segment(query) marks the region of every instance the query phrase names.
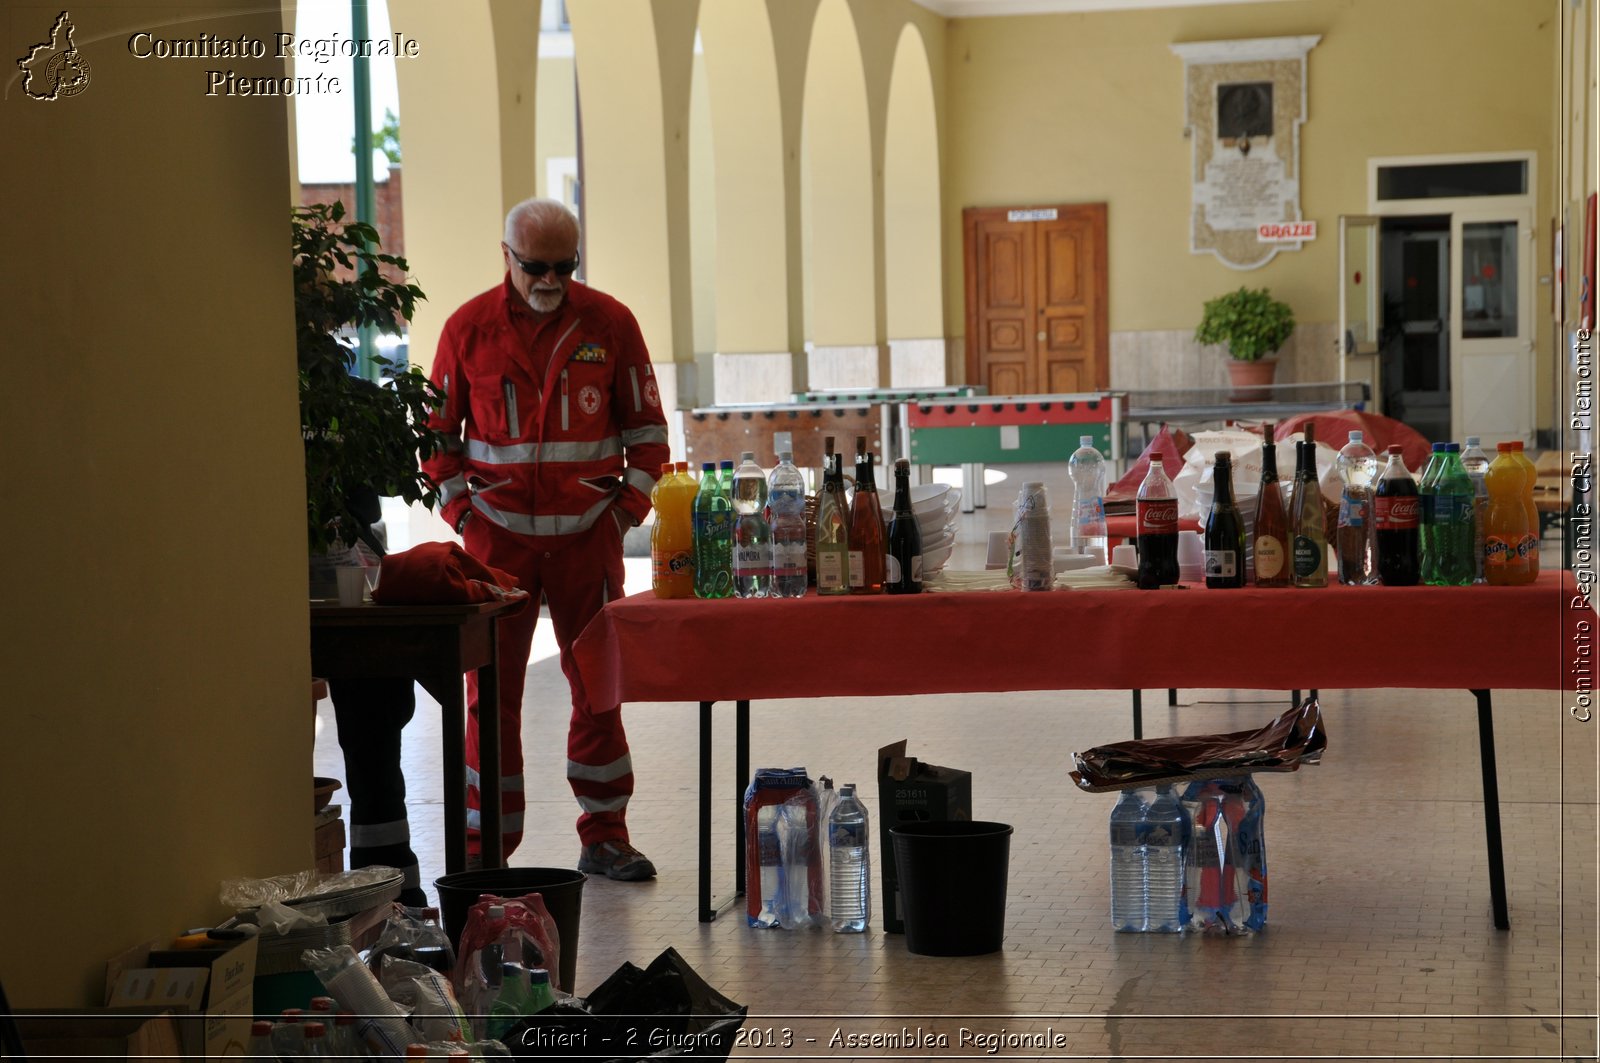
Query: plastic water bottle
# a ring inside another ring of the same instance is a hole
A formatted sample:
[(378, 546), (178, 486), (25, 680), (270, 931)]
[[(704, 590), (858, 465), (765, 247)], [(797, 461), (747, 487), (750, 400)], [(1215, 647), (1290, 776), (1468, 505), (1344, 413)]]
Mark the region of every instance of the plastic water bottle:
[(776, 805), (764, 805), (756, 811), (756, 846), (759, 871), (760, 912), (749, 920), (752, 926), (779, 926), (779, 909), (785, 904), (783, 867), (778, 830), (780, 807)]
[(1111, 814), (1110, 820), (1112, 925), (1116, 931), (1141, 932), (1147, 925), (1145, 871), (1145, 859), (1141, 837), (1143, 825), (1144, 806), (1136, 790), (1131, 788), (1123, 791)]
[(745, 451), (733, 476), (732, 501), (735, 515), (733, 546), (734, 593), (741, 598), (760, 598), (770, 596), (773, 560), (770, 526), (764, 514), (768, 494), (766, 477), (755, 463), (753, 452)]
[(1474, 583), (1487, 583), (1485, 568), (1485, 523), (1488, 504), (1487, 473), (1491, 460), (1481, 446), (1481, 439), (1477, 436), (1467, 436), (1461, 456), (1461, 463), (1474, 487), (1473, 525), (1474, 529)]
[(808, 580), (806, 550), (807, 532), (805, 519), (806, 491), (804, 477), (793, 463), (791, 451), (784, 451), (779, 453), (779, 463), (769, 476), (767, 506), (770, 520), (773, 566), (771, 597), (799, 598), (805, 595)]
[(1375, 563), (1375, 528), (1373, 509), (1374, 491), (1378, 475), (1378, 464), (1375, 452), (1365, 443), (1362, 431), (1350, 431), (1348, 444), (1338, 454), (1336, 466), (1343, 483), (1336, 536), (1336, 553), (1340, 582), (1349, 585), (1371, 585), (1377, 582)]
[(1109, 560), (1107, 549), (1107, 528), (1104, 509), (1104, 498), (1107, 484), (1106, 463), (1102, 455), (1093, 445), (1093, 436), (1080, 436), (1080, 446), (1068, 459), (1069, 474), (1074, 487), (1071, 545), (1080, 553), (1098, 553), (1103, 562)]
[(870, 851), (868, 815), (856, 795), (855, 784), (843, 784), (828, 820), (828, 840), (830, 871), (830, 885), (828, 899), (830, 924), (836, 933), (861, 933), (867, 928), (870, 908)]
[(1167, 933), (1181, 932), (1188, 922), (1184, 872), (1188, 846), (1192, 832), (1188, 816), (1170, 785), (1160, 785), (1154, 800), (1146, 807), (1143, 817), (1143, 843), (1145, 870), (1146, 930)]

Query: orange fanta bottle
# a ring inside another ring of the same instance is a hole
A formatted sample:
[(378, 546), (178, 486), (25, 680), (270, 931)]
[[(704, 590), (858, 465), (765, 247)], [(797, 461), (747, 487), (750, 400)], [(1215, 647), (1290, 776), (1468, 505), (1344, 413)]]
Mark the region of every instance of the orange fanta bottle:
[(1534, 495), (1538, 473), (1535, 464), (1525, 455), (1523, 441), (1517, 440), (1510, 443), (1512, 456), (1524, 471), (1525, 479), (1521, 488), (1522, 504), (1528, 520), (1528, 530), (1518, 550), (1527, 558), (1529, 571), (1526, 583), (1535, 580), (1540, 568), (1540, 553), (1539, 548), (1541, 524)]
[(652, 587), (657, 598), (694, 598), (693, 581), (692, 502), (695, 486), (693, 478), (672, 463), (665, 463), (652, 494), (655, 517), (651, 535)]
[(1523, 502), (1523, 485), (1526, 475), (1514, 455), (1511, 444), (1502, 442), (1497, 447), (1498, 454), (1486, 471), (1485, 481), (1488, 497), (1485, 513), (1484, 566), (1485, 578), (1490, 585), (1510, 585), (1530, 582), (1533, 578), (1524, 546), (1528, 533), (1528, 518)]

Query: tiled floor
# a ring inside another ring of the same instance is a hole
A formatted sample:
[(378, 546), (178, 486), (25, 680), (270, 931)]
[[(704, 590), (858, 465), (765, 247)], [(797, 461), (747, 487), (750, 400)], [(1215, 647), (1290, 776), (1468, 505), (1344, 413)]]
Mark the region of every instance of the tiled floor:
[[(1596, 1041), (1596, 725), (1575, 722), (1554, 692), (1496, 692), (1495, 718), (1512, 930), (1495, 931), (1490, 920), (1474, 704), (1467, 691), (1323, 691), (1330, 746), (1322, 766), (1258, 779), (1266, 798), (1271, 910), (1267, 931), (1244, 938), (1113, 934), (1108, 924), (1106, 819), (1114, 797), (1079, 793), (1066, 776), (1073, 751), (1130, 736), (1127, 693), (1031, 693), (779, 701), (753, 705), (752, 765), (793, 766), (863, 784), (872, 813), (875, 749), (906, 737), (915, 756), (973, 771), (974, 815), (1014, 825), (1004, 950), (988, 956), (950, 960), (908, 954), (903, 937), (871, 929), (864, 935), (750, 929), (736, 911), (705, 925), (695, 921), (696, 706), (639, 703), (625, 706), (638, 784), (629, 815), (633, 839), (661, 868), (656, 881), (629, 885), (591, 878), (584, 889), (577, 990), (588, 991), (624, 960), (643, 965), (670, 945), (713, 985), (751, 1009), (746, 1034), (761, 1033), (735, 1057), (832, 1058), (1186, 1059), (1261, 1058), (1595, 1059)], [(527, 835), (512, 864), (572, 867), (576, 859), (575, 806), (563, 778), (568, 693), (543, 624), (526, 686)], [(1176, 710), (1156, 691), (1144, 699), (1147, 736), (1256, 727), (1287, 705), (1284, 691), (1181, 690)], [(437, 711), (422, 692), (404, 752), (414, 836), (426, 883), (443, 872)], [(1042, 476), (1057, 500), (1066, 486), (1044, 469), (1021, 468), (989, 488), (990, 509), (963, 517), (953, 568), (981, 568), (984, 532), (1004, 526), (1018, 482)], [(1377, 617), (1371, 631), (1318, 633), (1330, 653), (1398, 653), (1426, 632), (1386, 633)], [(320, 712), (316, 773), (343, 776), (329, 704)], [(732, 809), (718, 807), (718, 891), (732, 889)], [(915, 632), (872, 632), (863, 653), (915, 653)], [(1527, 652), (1513, 632), (1487, 630), (1461, 652)], [(732, 792), (732, 726), (718, 732), (718, 792)], [(817, 669), (800, 631), (771, 667)], [(630, 589), (648, 587), (648, 564), (629, 559)], [(1235, 653), (1247, 661), (1254, 634), (1238, 631)], [(715, 668), (710, 659), (683, 661), (683, 668)]]

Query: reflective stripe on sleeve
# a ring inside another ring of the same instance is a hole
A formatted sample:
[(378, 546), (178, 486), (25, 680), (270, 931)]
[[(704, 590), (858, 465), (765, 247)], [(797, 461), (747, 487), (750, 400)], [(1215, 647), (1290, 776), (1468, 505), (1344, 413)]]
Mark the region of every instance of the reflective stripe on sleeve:
[(645, 444), (657, 443), (664, 444), (668, 442), (668, 428), (663, 424), (623, 430), (621, 434), (621, 442), (624, 447), (632, 447)]
[(569, 780), (582, 780), (598, 782), (609, 782), (632, 773), (631, 753), (625, 755), (606, 765), (587, 765), (568, 759), (566, 769), (566, 775)]
[(658, 478), (641, 468), (629, 468), (624, 475), (624, 482), (647, 495), (649, 495)]
[(467, 493), (468, 485), (464, 475), (458, 474), (439, 484), (440, 506), (446, 505), (455, 498)]

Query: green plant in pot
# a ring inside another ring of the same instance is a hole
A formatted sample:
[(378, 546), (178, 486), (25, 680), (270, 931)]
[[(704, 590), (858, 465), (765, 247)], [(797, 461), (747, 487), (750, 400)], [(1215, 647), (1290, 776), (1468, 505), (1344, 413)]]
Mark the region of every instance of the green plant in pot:
[(442, 447), (444, 436), (426, 426), (427, 413), (444, 398), (422, 372), (377, 355), (373, 360), (384, 380), (377, 384), (352, 374), (356, 353), (351, 337), (355, 329), (370, 325), (383, 334), (397, 335), (425, 293), (407, 279), (405, 259), (380, 252), (377, 231), (368, 224), (346, 220), (342, 203), (296, 207), (292, 213), (292, 253), (300, 411), (306, 474), (308, 544), (314, 559), (354, 544), (373, 519), (377, 496), (394, 496), (432, 509), (438, 501), (437, 490), (418, 465)]
[(1277, 364), (1265, 358), (1279, 349), (1293, 333), (1296, 325), (1292, 309), (1287, 304), (1272, 297), (1269, 289), (1241, 288), (1206, 302), (1194, 338), (1202, 344), (1226, 346), (1232, 359), (1229, 368), (1235, 388), (1271, 386)]

